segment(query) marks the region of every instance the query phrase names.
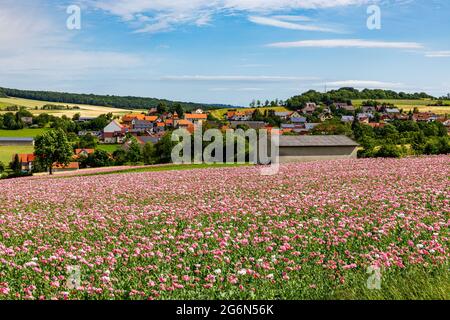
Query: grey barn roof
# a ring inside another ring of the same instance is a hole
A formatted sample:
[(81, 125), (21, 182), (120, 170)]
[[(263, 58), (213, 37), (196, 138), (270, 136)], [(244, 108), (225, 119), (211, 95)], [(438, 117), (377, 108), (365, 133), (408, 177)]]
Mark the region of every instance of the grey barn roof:
[(0, 141), (10, 141), (27, 142), (33, 142), (34, 140), (34, 138), (18, 137), (0, 137)]
[(333, 147), (352, 146), (356, 147), (359, 144), (349, 138), (345, 136), (339, 135), (319, 135), (315, 136), (280, 136), (280, 147), (305, 147), (328, 146)]

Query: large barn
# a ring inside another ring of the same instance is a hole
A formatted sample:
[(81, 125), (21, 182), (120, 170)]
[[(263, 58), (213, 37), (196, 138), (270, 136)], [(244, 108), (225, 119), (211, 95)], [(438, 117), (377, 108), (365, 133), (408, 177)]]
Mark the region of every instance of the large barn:
[(34, 146), (34, 139), (32, 138), (25, 138), (7, 137), (0, 137), (0, 146)]
[(307, 161), (324, 160), (349, 159), (356, 159), (357, 155), (358, 143), (345, 136), (336, 135), (332, 136), (321, 135), (319, 136), (280, 136), (280, 145), (279, 149), (280, 163), (299, 162)]

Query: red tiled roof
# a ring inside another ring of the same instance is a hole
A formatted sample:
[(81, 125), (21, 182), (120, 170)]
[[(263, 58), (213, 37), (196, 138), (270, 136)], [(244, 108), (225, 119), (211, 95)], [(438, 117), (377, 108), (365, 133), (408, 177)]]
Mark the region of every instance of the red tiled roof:
[(67, 165), (58, 164), (54, 164), (53, 167), (55, 169), (79, 169), (79, 163), (77, 162), (72, 162)]
[(207, 115), (205, 114), (185, 114), (185, 117), (188, 121), (189, 119), (200, 120), (205, 120), (207, 119)]
[[(36, 158), (34, 154), (18, 154), (19, 160), (19, 162), (24, 163), (26, 163), (35, 161)], [(13, 159), (14, 161), (15, 156), (14, 154)]]
[(189, 126), (194, 124), (191, 122), (192, 121), (187, 120), (179, 120), (178, 123), (178, 125), (185, 126)]
[(76, 155), (78, 155), (83, 152), (85, 152), (89, 154), (93, 154), (95, 151), (95, 149), (76, 149), (75, 152)]

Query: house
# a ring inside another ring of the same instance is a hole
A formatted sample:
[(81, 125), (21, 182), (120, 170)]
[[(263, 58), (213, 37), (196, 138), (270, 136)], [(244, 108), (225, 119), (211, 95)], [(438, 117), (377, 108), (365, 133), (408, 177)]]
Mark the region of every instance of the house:
[(148, 110), (148, 115), (151, 115), (159, 113), (158, 112), (157, 108), (152, 108)]
[(74, 158), (77, 159), (81, 157), (87, 158), (89, 155), (94, 153), (95, 151), (95, 149), (75, 149), (75, 153)]
[(275, 112), (274, 115), (278, 117), (282, 120), (288, 120), (290, 117), (292, 113), (293, 112)]
[(439, 120), (437, 120), (441, 122), (442, 122), (442, 123), (446, 128), (448, 133), (450, 133), (450, 119), (441, 119), (441, 121)]
[(81, 117), (77, 120), (76, 121), (76, 122), (80, 122), (80, 123), (84, 122), (88, 122), (93, 120), (97, 118), (94, 117)]
[(160, 133), (165, 131), (165, 123), (163, 122), (157, 122), (155, 128), (154, 126), (153, 130), (155, 133)]
[(423, 113), (414, 113), (412, 117), (413, 121), (420, 122), (430, 122), (437, 121), (438, 117), (439, 118), (436, 114), (429, 112), (425, 112)]
[(96, 131), (86, 130), (82, 130), (78, 132), (78, 136), (92, 135), (90, 136), (92, 136), (101, 138), (102, 136), (102, 131)]
[(307, 130), (305, 127), (306, 124), (298, 124), (291, 123), (293, 124), (281, 124), (281, 128), (283, 131), (290, 130), (287, 132), (293, 132), (298, 133), (307, 132)]
[(34, 154), (17, 154), (12, 157), (12, 161), (14, 161), (17, 155), (19, 160), (21, 168), (21, 171), (24, 172), (30, 173), (33, 169), (33, 165), (36, 158)]
[(308, 120), (304, 117), (291, 117), (290, 120), (292, 123), (306, 123), (307, 121)]
[(231, 121), (247, 121), (251, 120), (253, 113), (253, 111), (251, 110), (247, 110), (243, 111), (231, 111), (227, 112), (227, 119)]
[(143, 132), (148, 130), (152, 130), (154, 126), (154, 123), (150, 121), (146, 120), (133, 119), (131, 124), (132, 126), (132, 130), (135, 132)]
[(342, 116), (341, 118), (341, 122), (348, 123), (353, 122), (355, 118), (354, 116)]
[(189, 132), (192, 133), (195, 131), (195, 127), (194, 123), (188, 120), (184, 119), (180, 120), (175, 120), (174, 122), (176, 127), (180, 129), (185, 129)]
[(114, 119), (111, 123), (106, 126), (103, 130), (103, 139), (105, 143), (110, 144), (123, 143), (125, 137), (125, 133), (129, 130), (120, 124), (115, 120)]
[(317, 107), (316, 103), (315, 103), (310, 102), (306, 103), (304, 108), (301, 110), (303, 114), (310, 114), (314, 113), (317, 108)]
[(393, 117), (394, 119), (402, 121), (407, 121), (411, 118), (406, 114), (395, 114)]
[(150, 142), (153, 144), (155, 144), (160, 141), (160, 140), (162, 136), (160, 135), (149, 135), (147, 136), (136, 136), (137, 141), (141, 144), (144, 145), (149, 142)]
[(370, 122), (371, 121), (369, 120), (374, 118), (374, 115), (370, 113), (358, 113), (357, 116), (357, 118), (360, 123), (364, 123), (366, 124)]
[(305, 128), (307, 131), (311, 131), (312, 130), (316, 127), (320, 125), (320, 123), (305, 123)]
[(355, 107), (346, 103), (334, 103), (335, 108), (338, 110), (343, 110), (349, 112), (353, 112), (355, 111)]
[(266, 125), (266, 123), (262, 121), (230, 121), (230, 124), (233, 129), (236, 129), (239, 125), (248, 126), (249, 128), (257, 130), (260, 129), (264, 128)]
[(196, 112), (193, 113), (198, 114), (202, 114), (205, 112), (200, 108), (194, 111)]
[(381, 128), (385, 127), (386, 124), (384, 123), (368, 123), (367, 125), (373, 128)]
[(359, 145), (356, 142), (345, 136), (329, 136), (325, 135), (317, 136), (308, 135), (306, 136), (280, 136), (279, 147), (279, 159), (280, 163), (300, 162), (306, 161), (327, 160), (350, 159), (357, 159), (357, 150)]
[(396, 115), (401, 113), (399, 109), (397, 108), (386, 108), (385, 111), (385, 113), (392, 115)]
[(207, 115), (202, 113), (199, 114), (195, 113), (193, 114), (186, 114), (184, 115), (184, 119), (189, 121), (195, 124), (197, 124), (202, 123), (202, 122), (207, 120)]
[(26, 124), (28, 125), (32, 125), (33, 123), (33, 117), (21, 117), (21, 121)]
[(66, 172), (75, 171), (79, 170), (79, 163), (77, 162), (72, 162), (67, 165), (58, 164), (54, 164), (52, 168), (54, 173), (59, 172)]
[(158, 117), (156, 116), (148, 116), (144, 114), (128, 114), (123, 117), (122, 118), (122, 123), (125, 125), (132, 125), (133, 120), (137, 120), (153, 122), (157, 121)]
[(361, 108), (363, 113), (370, 113), (372, 114), (377, 112), (377, 108), (374, 106), (362, 106), (362, 108)]
[(34, 146), (34, 139), (32, 138), (24, 138), (6, 137), (0, 137), (0, 146)]
[(329, 111), (324, 110), (318, 117), (319, 118), (321, 122), (325, 122), (325, 121), (333, 119), (333, 114), (328, 110)]

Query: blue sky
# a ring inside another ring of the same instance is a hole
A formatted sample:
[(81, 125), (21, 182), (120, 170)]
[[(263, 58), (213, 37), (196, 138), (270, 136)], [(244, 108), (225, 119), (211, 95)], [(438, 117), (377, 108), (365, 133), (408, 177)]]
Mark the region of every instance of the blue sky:
[[(134, 95), (198, 102), (246, 105), (253, 99), (284, 99), (310, 89), (322, 90), (345, 86), (392, 89), (398, 91), (425, 91), (438, 96), (450, 93), (450, 2), (446, 0), (173, 0), (83, 0), (79, 1), (51, 0), (0, 0), (0, 86), (31, 89), (107, 94)], [(67, 30), (67, 6), (74, 4), (81, 8), (81, 30)], [(381, 29), (371, 30), (367, 29), (367, 7), (375, 4), (381, 9)]]

